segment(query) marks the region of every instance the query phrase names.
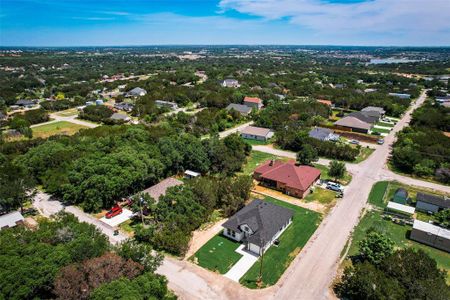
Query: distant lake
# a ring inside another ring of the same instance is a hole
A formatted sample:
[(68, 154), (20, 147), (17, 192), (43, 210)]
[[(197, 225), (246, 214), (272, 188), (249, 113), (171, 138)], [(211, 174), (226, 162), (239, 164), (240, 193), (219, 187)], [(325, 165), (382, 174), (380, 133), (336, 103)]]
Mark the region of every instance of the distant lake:
[(421, 60), (415, 60), (403, 58), (397, 59), (399, 58), (385, 58), (381, 59), (371, 59), (369, 63), (370, 64), (389, 64), (406, 63), (418, 62)]

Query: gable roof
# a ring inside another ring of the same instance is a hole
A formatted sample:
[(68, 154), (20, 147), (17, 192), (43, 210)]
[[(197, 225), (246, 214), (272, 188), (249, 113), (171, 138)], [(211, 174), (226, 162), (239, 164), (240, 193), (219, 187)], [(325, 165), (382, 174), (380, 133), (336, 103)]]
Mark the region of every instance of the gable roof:
[(333, 132), (332, 130), (327, 128), (315, 127), (309, 131), (309, 137), (317, 139), (323, 141), (331, 134), (333, 134)]
[(139, 87), (135, 87), (137, 88), (134, 88), (127, 93), (133, 95), (138, 95), (142, 93), (147, 93), (147, 91), (146, 90)]
[(368, 130), (370, 130), (371, 126), (369, 123), (362, 121), (355, 117), (351, 116), (347, 116), (339, 120), (334, 123), (335, 125), (347, 127), (358, 128)]
[(248, 106), (240, 104), (232, 103), (225, 108), (228, 110), (234, 109), (235, 110), (241, 113), (249, 114), (252, 110), (252, 108)]
[(385, 115), (385, 110), (381, 107), (369, 106), (364, 108), (360, 111), (365, 112), (369, 112), (374, 111), (379, 113), (383, 115), (384, 113)]
[(143, 193), (147, 193), (148, 194), (154, 199), (157, 201), (159, 200), (160, 196), (165, 195), (166, 192), (168, 188), (176, 186), (183, 185), (183, 182), (174, 178), (170, 177), (163, 180), (157, 184), (150, 187), (144, 190)]
[(241, 134), (245, 134), (259, 136), (267, 137), (271, 131), (270, 129), (258, 127), (252, 126), (248, 126), (246, 127), (240, 131)]
[(364, 122), (373, 124), (374, 123), (378, 122), (378, 121), (381, 116), (382, 115), (378, 112), (374, 111), (368, 111), (364, 112), (353, 112), (349, 114), (348, 115), (348, 116), (357, 118), (358, 119)]
[(254, 200), (231, 217), (223, 224), (223, 227), (230, 229), (236, 232), (242, 232), (239, 226), (246, 224), (252, 229), (253, 234), (247, 237), (247, 241), (257, 245), (261, 247), (271, 240), (283, 225), (285, 225), (294, 214), (293, 210), (267, 202), (256, 199)]
[(295, 161), (291, 160), (285, 163), (281, 161), (271, 161), (269, 160), (259, 167), (255, 169), (255, 173), (261, 174), (261, 177), (267, 179), (283, 183), (288, 187), (294, 188), (302, 191), (306, 191), (314, 182), (321, 174), (320, 170), (310, 166), (301, 165), (297, 166)]
[(444, 196), (441, 196), (429, 194), (419, 192), (418, 191), (416, 200), (419, 201), (426, 203), (427, 203), (438, 206), (442, 208), (450, 208), (450, 200), (445, 198)]
[(17, 105), (22, 106), (33, 105), (37, 104), (34, 101), (25, 99), (21, 99), (17, 101), (16, 104)]
[(262, 101), (260, 98), (256, 97), (246, 97), (248, 96), (244, 97), (244, 102), (247, 102), (259, 104), (263, 102)]
[(428, 233), (450, 240), (450, 230), (441, 227), (425, 222), (418, 220), (414, 220), (413, 227), (413, 229)]
[(399, 188), (395, 191), (394, 196), (395, 197), (401, 197), (406, 199), (407, 197), (408, 199), (408, 193), (406, 189), (402, 188)]
[(129, 119), (129, 117), (127, 115), (119, 113), (114, 113), (110, 118), (114, 120), (124, 120), (124, 121)]

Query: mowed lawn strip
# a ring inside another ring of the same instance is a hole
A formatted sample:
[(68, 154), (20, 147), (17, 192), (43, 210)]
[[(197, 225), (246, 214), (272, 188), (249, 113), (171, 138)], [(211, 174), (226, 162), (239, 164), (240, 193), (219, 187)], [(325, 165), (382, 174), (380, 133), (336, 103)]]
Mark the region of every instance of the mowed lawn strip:
[(305, 198), (305, 201), (308, 202), (317, 201), (322, 204), (327, 204), (332, 203), (336, 196), (336, 193), (330, 190), (322, 188), (315, 188), (313, 192), (309, 193)]
[(367, 231), (372, 228), (383, 233), (384, 234), (395, 242), (396, 247), (402, 248), (411, 247), (414, 249), (420, 249), (427, 253), (431, 257), (436, 260), (438, 267), (446, 271), (447, 271), (447, 282), (450, 283), (450, 254), (440, 250), (416, 242), (409, 239), (409, 235), (412, 228), (411, 226), (396, 224), (389, 220), (382, 219), (382, 212), (374, 211), (369, 211), (361, 220), (357, 227), (356, 226), (352, 236), (352, 241), (348, 255), (350, 256), (358, 254), (360, 241), (365, 238)]
[(276, 155), (258, 151), (252, 151), (250, 155), (247, 159), (247, 161), (243, 168), (243, 174), (248, 175), (252, 174), (255, 169), (259, 166), (265, 162), (269, 160), (274, 159), (288, 160), (289, 159), (277, 157)]
[(230, 270), (231, 268), (242, 256), (234, 251), (240, 246), (240, 243), (231, 240), (223, 236), (222, 233), (220, 233), (211, 239), (192, 256), (190, 260), (199, 265), (214, 272), (218, 272), (224, 274)]
[[(321, 214), (269, 197), (267, 197), (263, 200), (294, 210), (293, 222), (279, 238), (280, 242), (279, 247), (271, 246), (264, 255), (263, 262), (262, 283), (262, 287), (273, 285), (277, 282), (293, 260), (302, 249), (319, 225), (321, 220)], [(257, 283), (260, 267), (260, 260), (258, 260), (244, 276), (240, 279), (240, 283), (249, 288), (258, 288)]]
[(46, 138), (53, 135), (60, 134), (72, 135), (79, 131), (81, 129), (89, 128), (88, 127), (81, 125), (65, 121), (58, 121), (60, 122), (56, 122), (43, 125), (34, 127), (32, 129), (34, 138)]
[(368, 203), (372, 204), (381, 208), (383, 208), (387, 205), (384, 202), (384, 196), (388, 187), (389, 183), (389, 182), (385, 181), (381, 181), (374, 184), (369, 195)]

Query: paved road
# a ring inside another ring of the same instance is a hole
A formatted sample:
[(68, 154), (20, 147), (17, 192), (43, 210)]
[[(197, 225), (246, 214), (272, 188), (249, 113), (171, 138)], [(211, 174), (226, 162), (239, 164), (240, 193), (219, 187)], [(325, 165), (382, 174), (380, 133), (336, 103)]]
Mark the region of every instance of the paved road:
[(80, 221), (95, 225), (98, 229), (104, 233), (109, 239), (111, 244), (116, 244), (125, 240), (129, 237), (119, 231), (119, 235), (114, 235), (114, 228), (104, 223), (92, 216), (84, 212), (78, 208), (74, 206), (64, 206), (59, 200), (52, 199), (50, 195), (42, 192), (38, 192), (35, 197), (33, 201), (33, 205), (43, 216), (50, 217), (58, 212), (63, 210), (71, 213), (75, 215)]
[(248, 126), (252, 125), (253, 123), (253, 121), (251, 121), (246, 123), (245, 123), (236, 127), (234, 127), (230, 129), (220, 132), (219, 135), (220, 138), (224, 138), (234, 133), (238, 132)]
[[(60, 121), (65, 121), (70, 122), (76, 124), (82, 125), (90, 128), (94, 128), (99, 126), (101, 125), (97, 124), (81, 120), (82, 119), (77, 119), (77, 116), (79, 115), (69, 116), (65, 117), (57, 115), (56, 113), (52, 114), (49, 116), (55, 120), (53, 120), (44, 124), (51, 123), (52, 123)], [(43, 124), (39, 124), (37, 125), (41, 125)]]

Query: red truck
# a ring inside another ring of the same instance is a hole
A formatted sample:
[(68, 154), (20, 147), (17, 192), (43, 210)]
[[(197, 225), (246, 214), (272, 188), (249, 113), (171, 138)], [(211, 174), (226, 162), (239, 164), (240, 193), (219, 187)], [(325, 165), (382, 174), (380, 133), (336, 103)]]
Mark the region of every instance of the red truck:
[(123, 211), (120, 205), (117, 204), (115, 205), (111, 208), (111, 210), (104, 216), (108, 219), (109, 219), (122, 213)]

